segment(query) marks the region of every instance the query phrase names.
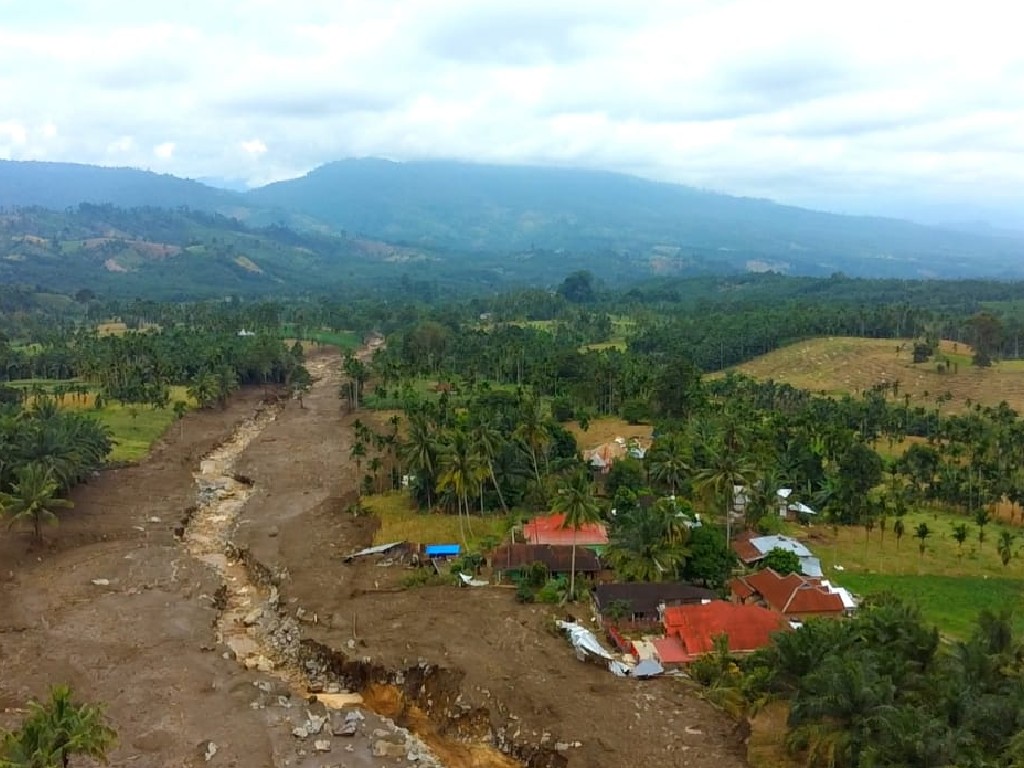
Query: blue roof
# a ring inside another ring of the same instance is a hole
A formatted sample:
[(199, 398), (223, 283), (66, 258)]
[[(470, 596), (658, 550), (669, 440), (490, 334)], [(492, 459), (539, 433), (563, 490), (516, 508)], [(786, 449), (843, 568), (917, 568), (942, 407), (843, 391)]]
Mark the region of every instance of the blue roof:
[(425, 553), (428, 557), (445, 556), (452, 556), (460, 554), (461, 550), (461, 546), (457, 544), (442, 544), (440, 545), (427, 545), (425, 548)]

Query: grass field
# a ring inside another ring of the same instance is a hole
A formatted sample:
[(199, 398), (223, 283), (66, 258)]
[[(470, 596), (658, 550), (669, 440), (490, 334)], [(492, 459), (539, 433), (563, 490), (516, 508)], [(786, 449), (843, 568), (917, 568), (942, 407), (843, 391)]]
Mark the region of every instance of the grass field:
[[(99, 409), (95, 408), (96, 393), (92, 387), (87, 396), (64, 395), (58, 404), (61, 408), (85, 411), (94, 415), (111, 429), (115, 443), (107, 460), (114, 462), (136, 461), (146, 456), (151, 446), (176, 419), (172, 408), (157, 409), (142, 405), (121, 405), (115, 402), (109, 402)], [(81, 383), (81, 380), (24, 379), (10, 382), (11, 386), (26, 388), (39, 386), (50, 394), (56, 386)], [(186, 387), (173, 385), (170, 389), (170, 401), (183, 400), (193, 407), (193, 403), (186, 393)]]
[[(840, 527), (837, 536), (830, 526), (818, 524), (808, 528), (793, 527), (789, 532), (804, 541), (821, 560), (823, 569), (828, 577), (862, 595), (891, 590), (918, 604), (928, 620), (934, 622), (947, 636), (964, 637), (981, 608), (1009, 607), (1016, 610), (1019, 629), (1024, 630), (1024, 543), (1019, 530), (994, 521), (985, 528), (985, 542), (978, 544), (978, 527), (967, 517), (942, 511), (909, 513), (905, 518), (906, 532), (898, 548), (890, 520), (883, 540), (880, 528), (876, 527), (868, 539), (861, 527)], [(996, 545), (1000, 532), (1005, 529), (1015, 533), (1014, 555), (1007, 567), (1002, 565)], [(968, 522), (969, 536), (961, 549), (952, 536), (952, 526), (960, 522)], [(920, 523), (927, 524), (931, 533), (925, 541), (925, 552), (922, 556), (914, 532)]]
[[(1024, 412), (1024, 361), (1001, 362), (988, 369), (979, 369), (970, 365), (971, 350), (965, 345), (944, 341), (937, 356), (927, 363), (912, 364), (910, 344), (906, 344), (897, 354), (898, 341), (893, 340), (835, 337), (813, 339), (793, 344), (738, 366), (734, 370), (762, 379), (770, 379), (815, 392), (831, 394), (855, 393), (882, 382), (900, 381), (899, 403), (905, 393), (911, 395), (911, 403), (950, 412), (965, 410), (968, 402), (995, 405), (1004, 400), (1016, 410)], [(954, 371), (947, 373), (937, 372), (937, 359), (948, 360)], [(948, 392), (952, 398), (940, 404), (936, 398)]]
[[(453, 515), (420, 512), (414, 506), (405, 492), (394, 492), (365, 497), (363, 503), (382, 521), (374, 537), (374, 545), (398, 541), (408, 541), (420, 544), (435, 544), (462, 543), (458, 518)], [(468, 551), (479, 551), (487, 539), (502, 539), (508, 528), (507, 520), (502, 516), (481, 517), (473, 514), (470, 521), (472, 531), (466, 530)]]

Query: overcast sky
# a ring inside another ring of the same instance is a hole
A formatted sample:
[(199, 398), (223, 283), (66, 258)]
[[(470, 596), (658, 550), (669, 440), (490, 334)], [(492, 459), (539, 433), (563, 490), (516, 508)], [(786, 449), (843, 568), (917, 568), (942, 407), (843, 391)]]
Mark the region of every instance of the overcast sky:
[(995, 223), (1009, 224), (1024, 203), (1024, 52), (1017, 12), (1009, 2), (778, 0), (694, 1), (434, 0), (430, 2), (315, 0), (174, 0), (0, 0), (0, 158), (55, 160), (131, 166), (195, 177), (237, 178), (253, 185), (301, 174), (324, 162), (354, 155), (399, 159), (442, 157), (506, 163), (541, 163), (601, 168), (834, 210), (953, 219), (989, 214)]

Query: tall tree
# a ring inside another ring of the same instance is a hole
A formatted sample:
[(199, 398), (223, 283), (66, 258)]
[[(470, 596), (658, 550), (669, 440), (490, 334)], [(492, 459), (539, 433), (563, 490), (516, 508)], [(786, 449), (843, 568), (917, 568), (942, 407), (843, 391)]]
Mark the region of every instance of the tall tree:
[(588, 476), (584, 469), (575, 472), (561, 482), (556, 493), (552, 506), (553, 510), (564, 515), (563, 526), (573, 531), (569, 598), (575, 600), (576, 550), (576, 539), (579, 529), (586, 525), (598, 522), (600, 518), (599, 507)]

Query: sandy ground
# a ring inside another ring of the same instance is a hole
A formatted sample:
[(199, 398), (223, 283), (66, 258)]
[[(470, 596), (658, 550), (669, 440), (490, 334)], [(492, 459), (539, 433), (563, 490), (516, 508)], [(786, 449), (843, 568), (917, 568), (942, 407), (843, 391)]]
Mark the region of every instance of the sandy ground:
[[(517, 605), (509, 589), (400, 588), (405, 569), (364, 560), (345, 565), (341, 556), (371, 542), (375, 521), (346, 514), (357, 480), (349, 456), (352, 417), (341, 413), (335, 358), (314, 363), (320, 378), (301, 409), (292, 401), (257, 431), (231, 466), (235, 476), (246, 481), (246, 496), (229, 535), (259, 569), (274, 575), (275, 586), (249, 584), (233, 564), (219, 569), (200, 562), (172, 532), (196, 500), (198, 463), (255, 410), (261, 392), (242, 393), (226, 411), (189, 414), (181, 434), (174, 426), (144, 464), (103, 474), (75, 493), (76, 506), (49, 535), (49, 546), (31, 551), (23, 533), (0, 534), (0, 725), (14, 725), (27, 697), (44, 695), (48, 685), (67, 680), (84, 699), (104, 702), (121, 738), (111, 764), (138, 766), (378, 766), (411, 764), (408, 751), (388, 757), (371, 754), (391, 726), (377, 712), (415, 730), (448, 768), (513, 766), (595, 768), (745, 765), (730, 723), (673, 680), (638, 681), (615, 678), (604, 669), (577, 661), (567, 642), (550, 628), (552, 616), (546, 607)], [(255, 606), (278, 632), (282, 626), (335, 665), (330, 675), (322, 661), (315, 675), (363, 693), (367, 706), (355, 737), (327, 737), (331, 752), (316, 753), (317, 736), (296, 739), (291, 729), (309, 722), (302, 684), (295, 686), (296, 661), (273, 657), (274, 672), (247, 671), (224, 644), (227, 616)], [(224, 579), (230, 580), (228, 609), (220, 614), (213, 601)], [(520, 758), (517, 763), (487, 745), (494, 739)], [(221, 518), (201, 511), (204, 525)]]

